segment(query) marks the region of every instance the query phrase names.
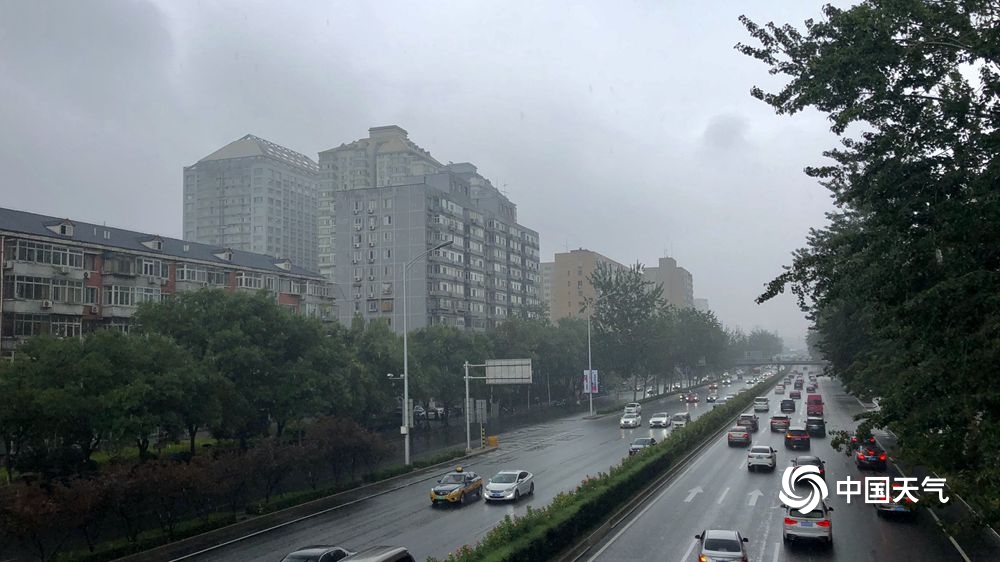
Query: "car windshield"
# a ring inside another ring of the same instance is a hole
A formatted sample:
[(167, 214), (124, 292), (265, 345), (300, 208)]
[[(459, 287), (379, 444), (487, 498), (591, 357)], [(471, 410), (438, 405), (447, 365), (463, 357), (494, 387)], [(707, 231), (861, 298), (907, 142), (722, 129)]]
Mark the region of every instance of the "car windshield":
[(789, 430), (788, 433), (789, 435), (798, 436), (806, 435), (806, 434), (805, 430), (797, 429), (793, 429), (795, 430)]
[(442, 478), (441, 483), (444, 484), (459, 484), (464, 482), (465, 477), (463, 474), (453, 473), (449, 473)]
[(493, 477), (492, 480), (493, 483), (502, 483), (500, 484), (509, 483), (514, 483), (517, 479), (517, 473), (499, 473)]
[(297, 554), (290, 554), (283, 559), (282, 562), (314, 562), (318, 560), (318, 556), (313, 555)]
[(683, 421), (687, 418), (686, 414), (675, 414), (672, 418), (676, 421)]
[(718, 552), (727, 552), (736, 553), (741, 552), (741, 543), (734, 539), (710, 538), (704, 542), (704, 550)]
[(651, 438), (639, 438), (635, 440), (634, 439), (633, 445), (644, 446), (650, 445), (652, 440)]
[(805, 514), (800, 513), (797, 509), (793, 509), (789, 508), (789, 515), (790, 517), (802, 519), (802, 518), (811, 519), (822, 519), (826, 516), (822, 508), (818, 508), (811, 511)]
[(770, 451), (771, 452), (769, 447), (755, 446), (751, 448), (750, 452), (756, 454), (770, 454)]
[(669, 414), (667, 413), (659, 413), (653, 415), (653, 418), (665, 418), (669, 417)]

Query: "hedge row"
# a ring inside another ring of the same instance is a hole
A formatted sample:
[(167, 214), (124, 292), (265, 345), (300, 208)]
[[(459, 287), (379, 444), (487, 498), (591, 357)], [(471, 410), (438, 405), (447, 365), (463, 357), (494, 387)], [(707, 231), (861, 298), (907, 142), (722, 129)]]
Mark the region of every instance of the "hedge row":
[(513, 562), (552, 559), (575, 544), (605, 521), (609, 513), (615, 513), (651, 482), (675, 465), (682, 458), (731, 423), (732, 419), (751, 405), (754, 398), (773, 384), (777, 377), (772, 378), (703, 415), (683, 430), (674, 432), (662, 442), (632, 457), (626, 458), (607, 473), (599, 473), (595, 478), (588, 477), (573, 491), (558, 494), (548, 506), (538, 509), (529, 508), (523, 517), (507, 516), (474, 547), (467, 545), (448, 555), (444, 560), (448, 562)]

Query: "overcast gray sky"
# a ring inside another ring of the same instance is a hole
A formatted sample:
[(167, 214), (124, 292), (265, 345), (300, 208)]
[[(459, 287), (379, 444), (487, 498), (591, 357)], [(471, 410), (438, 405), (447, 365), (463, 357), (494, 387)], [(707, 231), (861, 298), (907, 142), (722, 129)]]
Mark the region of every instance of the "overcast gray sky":
[(778, 331), (789, 343), (801, 339), (808, 324), (789, 295), (759, 307), (752, 301), (832, 208), (827, 192), (801, 173), (804, 166), (822, 163), (821, 151), (837, 143), (822, 114), (780, 117), (747, 94), (752, 85), (776, 85), (763, 65), (736, 52), (732, 45), (748, 38), (737, 18), (742, 12), (759, 22), (796, 23), (819, 15), (820, 1), (514, 2), (429, 1), (327, 2), (72, 0), (47, 2), (0, 0), (0, 206), (181, 237), (182, 168), (249, 132), (316, 158), (317, 152), (367, 135), (370, 126), (397, 124), (440, 161), (472, 161), (519, 205), (519, 222), (540, 232), (543, 262), (567, 248), (587, 247), (624, 263), (652, 264), (667, 252), (693, 273), (696, 297), (706, 298), (726, 325)]

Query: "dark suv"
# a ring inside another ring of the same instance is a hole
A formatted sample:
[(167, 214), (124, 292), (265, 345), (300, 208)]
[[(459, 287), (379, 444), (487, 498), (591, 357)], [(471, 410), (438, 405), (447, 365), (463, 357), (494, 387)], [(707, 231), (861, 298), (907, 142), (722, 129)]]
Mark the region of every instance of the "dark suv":
[(784, 444), (786, 449), (799, 449), (810, 450), (810, 437), (805, 428), (799, 427), (801, 428), (790, 428), (785, 432)]
[(795, 401), (791, 399), (785, 399), (781, 401), (780, 408), (780, 412), (795, 412)]
[(824, 419), (819, 417), (807, 417), (805, 424), (805, 428), (811, 437), (819, 437), (821, 438), (826, 437), (826, 427)]
[(887, 453), (876, 444), (863, 442), (859, 444), (855, 450), (855, 462), (858, 469), (866, 469), (884, 471), (887, 467)]

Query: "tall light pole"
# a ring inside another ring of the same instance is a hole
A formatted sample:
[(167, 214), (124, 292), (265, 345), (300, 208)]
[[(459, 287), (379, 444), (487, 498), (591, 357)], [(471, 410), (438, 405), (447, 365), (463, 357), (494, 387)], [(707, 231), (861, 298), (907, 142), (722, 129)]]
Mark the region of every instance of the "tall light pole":
[(401, 430), (404, 435), (404, 465), (409, 467), (410, 463), (409, 403), (409, 398), (408, 385), (409, 381), (408, 370), (408, 346), (407, 323), (407, 291), (406, 284), (407, 274), (409, 267), (418, 260), (435, 251), (453, 244), (455, 240), (449, 240), (433, 247), (425, 251), (413, 258), (404, 265), (402, 280), (403, 327), (404, 365), (403, 381), (404, 385), (403, 410), (403, 425)]
[(593, 404), (593, 392), (592, 369), (591, 334), (591, 320), (593, 309), (601, 299), (608, 295), (606, 293), (595, 297), (592, 306), (588, 306), (587, 329), (588, 359), (588, 383), (589, 387), (588, 390), (590, 415), (594, 415)]

